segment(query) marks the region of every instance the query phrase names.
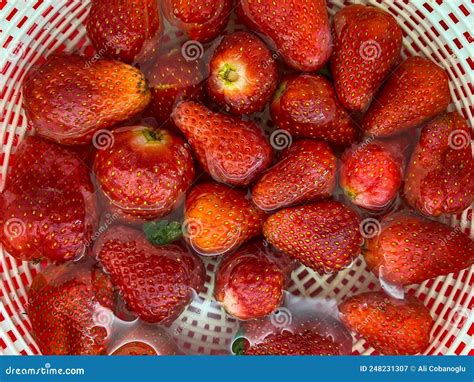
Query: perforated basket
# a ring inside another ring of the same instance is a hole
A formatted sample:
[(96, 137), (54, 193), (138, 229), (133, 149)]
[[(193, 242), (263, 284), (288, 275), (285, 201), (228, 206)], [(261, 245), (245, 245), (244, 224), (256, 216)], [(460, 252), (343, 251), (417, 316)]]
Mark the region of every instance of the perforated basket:
[[(0, 119), (2, 148), (0, 182), (3, 187), (10, 157), (26, 132), (30, 127), (22, 109), (21, 83), (26, 71), (38, 60), (47, 58), (53, 51), (91, 51), (84, 26), (89, 7), (89, 0), (0, 0)], [(455, 109), (467, 119), (472, 127), (474, 122), (473, 111), (474, 88), (472, 78), (474, 68), (473, 51), (474, 38), (470, 26), (474, 25), (474, 9), (468, 0), (372, 0), (362, 2), (382, 8), (395, 16), (404, 33), (403, 56), (424, 55), (445, 68), (449, 74), (452, 99), (451, 110)], [(474, 266), (458, 273), (430, 280), (410, 288), (430, 309), (435, 321), (431, 343), (425, 354), (473, 354), (474, 321), (473, 316), (473, 304)], [(188, 308), (171, 327), (179, 345), (189, 354), (221, 353), (228, 348), (239, 326), (238, 321), (228, 317), (212, 298), (213, 272), (217, 264), (217, 260), (206, 260), (208, 274), (205, 291)], [(24, 310), (27, 288), (38, 269), (33, 265), (17, 261), (0, 249), (0, 352), (4, 354), (38, 354), (38, 349), (30, 333), (30, 325)], [(302, 266), (293, 272), (289, 290), (292, 294), (341, 300), (348, 295), (380, 288), (378, 279), (368, 271), (362, 258), (358, 258), (352, 267), (334, 275), (321, 276)], [(474, 226), (471, 208), (445, 222), (460, 227), (473, 238)], [(375, 354), (374, 350), (361, 339), (354, 338), (353, 354)], [(341, 0), (328, 0), (328, 7), (332, 16), (344, 4)]]

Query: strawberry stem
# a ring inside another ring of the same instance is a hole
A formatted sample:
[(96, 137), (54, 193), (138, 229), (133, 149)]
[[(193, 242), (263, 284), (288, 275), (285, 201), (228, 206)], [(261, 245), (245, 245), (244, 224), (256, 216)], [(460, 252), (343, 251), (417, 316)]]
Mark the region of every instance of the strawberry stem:
[(248, 347), (248, 343), (249, 341), (244, 337), (237, 337), (232, 343), (232, 353), (235, 355), (245, 355), (246, 348)]
[(234, 67), (229, 64), (224, 64), (223, 68), (219, 70), (218, 74), (220, 78), (224, 80), (227, 83), (233, 83), (239, 80), (239, 75)]
[(274, 102), (278, 101), (285, 91), (287, 86), (287, 82), (285, 81), (286, 82), (282, 82), (275, 92), (274, 97)]
[(148, 129), (144, 129), (142, 132), (145, 137), (146, 138), (148, 142), (152, 142), (158, 140), (158, 138), (155, 131)]
[(143, 229), (147, 238), (150, 243), (157, 245), (165, 245), (171, 243), (180, 239), (182, 235), (182, 228), (180, 222), (176, 221), (168, 222), (166, 219), (161, 221), (156, 221), (148, 222), (144, 224)]
[(349, 189), (346, 189), (344, 190), (346, 194), (350, 200), (355, 200), (357, 196), (357, 193)]

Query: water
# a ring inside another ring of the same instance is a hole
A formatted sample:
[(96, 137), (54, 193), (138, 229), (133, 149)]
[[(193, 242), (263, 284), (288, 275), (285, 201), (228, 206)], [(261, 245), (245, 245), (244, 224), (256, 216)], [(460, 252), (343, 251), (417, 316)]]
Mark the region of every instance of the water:
[[(341, 354), (350, 354), (352, 350), (352, 336), (339, 320), (337, 305), (342, 301), (334, 297), (322, 298), (297, 297), (286, 292), (283, 305), (271, 315), (260, 320), (243, 322), (229, 316), (213, 298), (213, 288), (214, 274), (219, 258), (203, 258), (207, 270), (205, 290), (199, 294), (193, 292), (190, 304), (178, 318), (168, 325), (147, 324), (127, 309), (126, 305), (121, 296), (117, 296), (117, 304), (114, 311), (97, 304), (93, 313), (94, 324), (106, 328), (109, 342), (107, 350), (110, 354), (128, 342), (135, 341), (142, 342), (151, 346), (157, 354), (172, 354), (178, 351), (187, 354), (232, 354), (232, 344), (235, 338), (241, 336), (245, 337), (252, 343), (260, 341), (269, 334), (283, 330), (297, 332), (303, 328), (311, 328), (341, 344)], [(141, 229), (142, 220), (126, 218), (112, 209), (100, 191), (98, 193), (99, 223), (93, 237), (95, 239), (113, 224), (124, 224)], [(129, 126), (143, 124), (157, 128), (166, 125), (156, 121), (150, 109), (146, 109), (143, 113), (127, 123)], [(379, 220), (385, 213), (402, 208), (400, 197), (384, 210), (373, 212), (354, 207), (363, 218), (373, 217)], [(265, 130), (268, 137), (275, 129), (267, 111), (263, 113), (243, 118), (254, 120)], [(380, 284), (387, 293), (397, 298), (403, 298), (403, 289), (389, 284), (381, 277)], [(160, 220), (183, 221), (183, 203), (180, 203), (172, 213)], [(202, 46), (203, 54), (195, 58), (204, 66), (216, 44), (206, 44)], [(93, 151), (86, 148), (83, 153), (85, 162), (90, 170), (94, 186), (99, 189), (92, 173)], [(90, 256), (93, 245), (91, 240), (74, 261), (81, 264)], [(196, 182), (209, 179), (209, 175), (203, 174), (196, 162)], [(339, 187), (334, 191), (335, 199), (343, 200), (348, 204)], [(172, 35), (175, 31), (166, 25), (165, 35)], [(178, 49), (183, 41), (168, 43)], [(294, 263), (285, 265), (290, 272), (295, 269)], [(193, 251), (187, 240), (179, 241)], [(146, 67), (138, 62), (137, 67)], [(279, 151), (275, 150), (275, 161)], [(354, 267), (354, 262), (347, 267)], [(273, 248), (267, 248), (269, 253)]]

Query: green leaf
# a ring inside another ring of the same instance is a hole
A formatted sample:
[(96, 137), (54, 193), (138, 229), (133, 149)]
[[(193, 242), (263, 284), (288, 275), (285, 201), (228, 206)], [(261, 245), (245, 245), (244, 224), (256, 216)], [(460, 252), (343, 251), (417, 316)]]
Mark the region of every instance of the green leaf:
[(182, 235), (182, 230), (181, 223), (177, 221), (170, 222), (166, 220), (156, 221), (148, 222), (144, 224), (143, 229), (147, 238), (152, 244), (159, 245), (165, 245), (171, 243), (180, 239)]
[(233, 354), (238, 356), (245, 355), (246, 342), (248, 342), (248, 340), (244, 337), (238, 337), (240, 338), (236, 338), (232, 343), (232, 352)]
[(231, 346), (232, 353), (235, 355), (245, 355), (245, 350), (248, 345), (248, 341), (246, 337), (245, 336), (245, 332), (244, 328), (240, 327), (238, 331), (236, 333), (234, 337), (234, 339)]

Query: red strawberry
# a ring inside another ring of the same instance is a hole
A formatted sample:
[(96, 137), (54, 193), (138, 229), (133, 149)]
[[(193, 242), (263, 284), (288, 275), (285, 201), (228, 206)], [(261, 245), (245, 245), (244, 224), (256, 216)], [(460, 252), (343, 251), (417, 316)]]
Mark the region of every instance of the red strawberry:
[[(325, 337), (331, 337), (335, 343), (339, 344), (339, 350), (340, 354), (350, 354), (352, 351), (352, 335), (340, 321), (338, 315), (338, 308), (335, 300), (319, 299), (308, 297), (297, 296), (287, 293), (282, 307), (280, 307), (270, 315), (262, 318), (240, 322), (242, 323), (238, 334), (251, 344), (257, 344), (262, 342), (268, 337), (286, 332), (295, 333), (301, 333), (309, 331), (324, 334)], [(239, 342), (234, 342), (234, 345), (240, 345)]]
[(238, 319), (247, 320), (263, 317), (271, 313), (281, 304), (283, 297), (283, 289), (285, 285), (285, 275), (276, 262), (270, 258), (258, 244), (254, 243), (246, 246), (234, 253), (225, 257), (220, 264), (216, 274), (215, 289), (214, 293), (217, 301), (221, 303), (227, 312)]
[(97, 222), (96, 205), (93, 188), (87, 168), (77, 154), (70, 150), (38, 137), (28, 135), (19, 146), (11, 163), (5, 189), (0, 196), (0, 240), (10, 254), (20, 260), (36, 260), (45, 257), (54, 261), (63, 261), (82, 256), (90, 242), (94, 228)]
[(109, 348), (116, 349), (111, 351), (111, 355), (179, 355), (181, 353), (177, 346), (171, 337), (167, 334), (163, 328), (153, 325), (139, 322), (125, 333), (118, 337)]
[(252, 192), (252, 198), (255, 204), (263, 210), (272, 210), (297, 204), (309, 202), (319, 198), (330, 197), (335, 187), (337, 160), (332, 150), (326, 143), (308, 139), (297, 141), (289, 148), (284, 151), (280, 161), (263, 175), (255, 185)]
[(422, 129), (419, 142), (412, 156), (406, 176), (404, 191), (405, 196), (409, 204), (424, 214), (437, 217), (441, 214), (449, 214), (458, 213), (469, 207), (474, 200), (474, 161), (471, 150), (471, 132), (465, 120), (458, 114), (454, 112), (441, 115), (432, 121)]
[(161, 32), (161, 24), (158, 0), (93, 0), (86, 24), (87, 33), (99, 55), (129, 63), (135, 62), (149, 57), (156, 45)]
[(153, 356), (158, 355), (154, 348), (150, 345), (144, 342), (138, 341), (131, 341), (133, 342), (128, 342), (118, 348), (111, 353), (111, 355), (116, 356)]
[(232, 185), (244, 186), (249, 184), (259, 176), (269, 165), (272, 159), (272, 148), (266, 140), (263, 133), (253, 122), (241, 120), (237, 118), (213, 112), (199, 103), (188, 101), (184, 101), (175, 108), (172, 117), (177, 127), (181, 130), (188, 140), (204, 170), (212, 176), (214, 180)]
[(344, 192), (355, 205), (368, 209), (377, 210), (387, 207), (396, 197), (401, 184), (404, 168), (404, 162), (403, 149), (400, 144), (392, 142), (374, 141), (366, 141), (352, 147), (344, 152), (340, 169), (340, 185)]
[(277, 2), (270, 0), (253, 1), (249, 0), (240, 0), (237, 12), (251, 29), (260, 31), (271, 39), (275, 46), (278, 54), (282, 56), (286, 63), (297, 70), (311, 72), (320, 69), (327, 61), (331, 53), (331, 38), (330, 27), (325, 0), (281, 0)]
[(203, 70), (200, 69), (200, 60), (187, 60), (179, 49), (170, 49), (160, 54), (149, 68), (145, 69), (145, 73), (150, 85), (152, 98), (152, 103), (154, 114), (160, 124), (168, 122), (173, 109), (176, 104), (185, 99), (197, 99), (202, 98), (201, 85), (205, 78)]
[(418, 283), (431, 278), (459, 271), (470, 266), (474, 263), (474, 242), (459, 228), (453, 228), (438, 222), (422, 218), (418, 216), (404, 213), (388, 218), (384, 221), (379, 235), (369, 240), (367, 246), (367, 250), (364, 254), (367, 265), (374, 273), (390, 283), (397, 285), (405, 285)]
[(248, 114), (261, 111), (270, 99), (276, 88), (278, 75), (278, 69), (270, 51), (262, 41), (254, 35), (246, 32), (236, 32), (230, 35), (225, 36), (216, 50), (210, 62), (210, 76), (208, 80), (208, 91), (213, 101), (237, 115)]
[(228, 23), (232, 10), (233, 0), (215, 0), (211, 1), (195, 0), (163, 0), (163, 13), (170, 23), (185, 32), (190, 40), (196, 40), (202, 42), (207, 42), (212, 40), (222, 32)]
[(247, 200), (245, 192), (215, 183), (204, 183), (193, 188), (187, 197), (184, 216), (185, 234), (193, 249), (203, 255), (219, 255), (235, 249), (250, 239), (260, 234), (265, 214), (252, 205), (251, 201)]
[(32, 333), (43, 355), (92, 355), (105, 354), (108, 336), (111, 322), (102, 322), (99, 315), (108, 312), (113, 317), (112, 311), (114, 294), (112, 285), (106, 276), (94, 265), (88, 261), (79, 263), (68, 263), (57, 266), (51, 265), (43, 271), (36, 275), (29, 289), (26, 310), (32, 326)]
[(426, 58), (418, 57), (411, 57), (398, 66), (379, 91), (364, 117), (363, 126), (364, 133), (380, 137), (399, 133), (411, 128), (421, 125), (446, 109), (451, 100), (449, 89), (448, 76), (443, 69)]
[(382, 292), (368, 292), (351, 297), (340, 305), (340, 316), (345, 325), (360, 335), (372, 346), (378, 351), (387, 355), (408, 355), (420, 353), (429, 345), (431, 329), (434, 323), (429, 311), (416, 297), (406, 296), (404, 300), (398, 300), (389, 296)]
[(111, 146), (97, 151), (94, 165), (94, 169), (98, 184), (113, 208), (124, 214), (142, 217), (148, 219), (164, 216), (170, 213), (179, 203), (194, 179), (194, 169), (192, 155), (184, 140), (167, 130), (163, 129), (154, 129), (142, 126), (132, 126), (119, 129), (113, 132)]
[(273, 246), (299, 261), (308, 267), (320, 272), (336, 272), (349, 265), (355, 257), (359, 255), (361, 251), (362, 237), (359, 228), (359, 218), (355, 212), (337, 201), (329, 200), (281, 210), (268, 218), (265, 223), (263, 229), (264, 236)]
[(357, 4), (344, 7), (335, 16), (333, 22), (334, 52), (331, 61), (331, 67), (336, 91), (341, 102), (347, 109), (361, 111), (366, 109), (373, 97), (375, 92), (400, 56), (402, 41), (402, 32), (393, 16), (379, 8)]
[(145, 79), (139, 70), (133, 67), (117, 61), (108, 60), (88, 61), (85, 57), (74, 55), (60, 55), (51, 57), (46, 64), (30, 70), (23, 85), (24, 105), (28, 117), (38, 134), (62, 144), (80, 144), (89, 143), (93, 135), (97, 130), (111, 127), (136, 115), (146, 107), (150, 99), (150, 94)]
[(338, 146), (347, 146), (357, 139), (358, 133), (349, 115), (340, 104), (329, 81), (320, 75), (303, 74), (298, 76), (294, 75), (285, 77), (276, 94), (270, 109), (272, 118), (279, 128), (286, 130), (294, 136), (322, 139)]
[(280, 334), (271, 335), (267, 337), (261, 342), (246, 348), (244, 351), (244, 355), (340, 355), (340, 344), (334, 342), (332, 338), (324, 336), (314, 331), (309, 330), (299, 333), (293, 333), (286, 331)]
[(176, 245), (171, 245), (156, 247), (147, 242), (142, 232), (123, 226), (115, 226), (110, 228), (99, 238), (94, 247), (94, 253), (105, 269), (109, 273), (113, 283), (117, 286), (131, 311), (138, 315), (144, 321), (154, 323), (171, 321), (181, 314), (191, 299), (193, 290), (199, 292), (203, 285), (204, 275), (204, 269), (200, 259)]

